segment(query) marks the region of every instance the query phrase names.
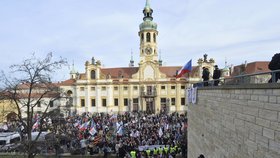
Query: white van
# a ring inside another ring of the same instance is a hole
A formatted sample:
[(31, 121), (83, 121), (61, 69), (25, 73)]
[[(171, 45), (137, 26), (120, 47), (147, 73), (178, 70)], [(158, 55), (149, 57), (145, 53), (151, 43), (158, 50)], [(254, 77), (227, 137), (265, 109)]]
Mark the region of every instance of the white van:
[(21, 141), (21, 138), (19, 133), (15, 132), (2, 132), (4, 133), (0, 133), (0, 146), (11, 144), (17, 143)]
[(0, 133), (0, 151), (8, 151), (10, 149), (15, 147), (15, 145), (18, 145), (20, 143), (21, 139), (20, 134), (16, 132), (4, 132)]

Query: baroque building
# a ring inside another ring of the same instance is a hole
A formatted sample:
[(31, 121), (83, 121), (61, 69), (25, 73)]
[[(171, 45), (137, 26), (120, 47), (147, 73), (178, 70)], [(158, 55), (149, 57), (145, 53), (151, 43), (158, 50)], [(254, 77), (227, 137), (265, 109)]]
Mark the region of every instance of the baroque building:
[(151, 8), (149, 0), (147, 0), (143, 12), (144, 16), (143, 21), (139, 26), (139, 30), (138, 34), (140, 43), (140, 48), (139, 53), (140, 59), (139, 66), (135, 68), (133, 59), (130, 60), (129, 67), (103, 68), (100, 60), (96, 60), (93, 58), (89, 61), (85, 62), (85, 73), (78, 73), (74, 70), (74, 66), (70, 73), (71, 79), (65, 81), (60, 83), (60, 87), (68, 94), (71, 112), (83, 113), (84, 112), (115, 112), (138, 111), (146, 111), (152, 113), (157, 113), (163, 111), (172, 112), (176, 111), (181, 112), (187, 110), (185, 89), (193, 83), (201, 81), (202, 67), (208, 67), (211, 73), (212, 71), (213, 73), (214, 59), (207, 60), (207, 55), (205, 55), (203, 59), (198, 59), (198, 66), (193, 66), (192, 71), (181, 78), (176, 78), (176, 72), (181, 69), (182, 66), (163, 66), (159, 54), (157, 40), (159, 33), (157, 29), (157, 25), (153, 20), (153, 9)]

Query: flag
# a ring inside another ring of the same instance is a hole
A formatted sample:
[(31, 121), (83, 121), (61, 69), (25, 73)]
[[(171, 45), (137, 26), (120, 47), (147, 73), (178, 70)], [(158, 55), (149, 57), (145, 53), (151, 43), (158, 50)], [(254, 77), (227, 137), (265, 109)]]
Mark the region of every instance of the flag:
[(35, 123), (34, 125), (33, 123), (32, 130), (36, 130), (39, 126), (39, 121), (38, 119)]
[(80, 127), (81, 126), (81, 122), (82, 121), (78, 120), (74, 123), (74, 127)]
[(95, 123), (93, 119), (91, 121), (91, 126), (89, 132), (91, 135), (95, 135), (97, 132), (95, 128)]
[(91, 121), (88, 121), (84, 123), (78, 128), (82, 131), (86, 130), (90, 122)]
[(185, 64), (178, 72), (178, 74), (176, 74), (176, 78), (180, 78), (182, 76), (186, 73), (191, 72), (192, 68), (192, 60), (191, 60)]
[(96, 145), (102, 141), (102, 137), (103, 136), (99, 135), (95, 137), (94, 136), (93, 144)]
[(162, 137), (163, 133), (161, 126), (158, 132), (159, 137)]
[(123, 131), (123, 125), (120, 125), (118, 129), (117, 130), (117, 134), (118, 136), (122, 136), (124, 132)]

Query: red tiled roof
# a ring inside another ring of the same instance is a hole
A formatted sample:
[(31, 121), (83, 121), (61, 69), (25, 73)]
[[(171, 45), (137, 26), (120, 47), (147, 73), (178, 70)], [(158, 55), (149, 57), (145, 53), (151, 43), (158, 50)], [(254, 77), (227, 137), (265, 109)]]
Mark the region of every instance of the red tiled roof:
[(110, 75), (112, 79), (113, 78), (119, 78), (121, 76), (124, 78), (132, 78), (132, 75), (138, 72), (139, 68), (137, 67), (122, 67), (118, 68), (103, 68), (101, 69), (101, 73), (105, 75)]
[[(175, 77), (176, 75), (176, 71), (178, 71), (183, 67), (181, 66), (163, 66), (165, 67), (161, 67), (159, 68), (161, 72), (167, 75), (167, 77)], [(197, 76), (199, 68), (198, 66), (193, 66), (192, 69), (191, 73), (188, 74), (187, 72), (185, 75), (182, 75), (187, 78), (190, 77), (199, 77)]]
[[(49, 88), (53, 88), (57, 87), (57, 83), (53, 83), (49, 82), (51, 83), (39, 83), (33, 84), (32, 88), (35, 89), (42, 89)], [(30, 88), (30, 83), (23, 83), (19, 85), (18, 86), (17, 88), (21, 90), (28, 89)]]
[[(112, 79), (116, 78), (120, 78), (121, 75), (123, 79), (124, 78), (132, 78), (132, 75), (138, 72), (139, 68), (140, 67), (120, 67), (118, 68), (102, 68), (101, 70), (101, 74), (105, 75), (110, 75)], [(160, 72), (162, 72), (163, 74), (167, 74), (165, 75), (170, 78), (175, 77), (176, 73), (176, 71), (178, 71), (183, 67), (181, 66), (163, 66), (159, 67)], [(192, 68), (192, 72), (191, 73), (187, 73), (183, 76), (187, 78), (190, 77), (198, 77), (199, 66), (193, 66)], [(65, 81), (59, 84), (66, 85), (72, 85), (75, 81), (74, 79), (70, 79)], [(86, 79), (86, 75), (85, 73), (81, 73), (80, 75), (79, 73), (79, 79), (84, 80)]]
[(269, 61), (255, 61), (257, 62), (252, 62), (247, 64), (245, 68), (242, 66), (244, 66), (243, 64), (241, 65), (235, 66), (233, 71), (232, 76), (235, 76), (243, 74), (250, 74), (264, 72), (269, 72), (270, 70), (268, 68)]
[(57, 84), (60, 86), (69, 86), (73, 85), (76, 81), (75, 79), (70, 79), (63, 81)]
[[(111, 78), (113, 79), (120, 78), (122, 75), (122, 78), (128, 78), (126, 79), (132, 78), (132, 75), (137, 73), (139, 71), (139, 67), (118, 67), (116, 68), (101, 68), (101, 75), (105, 76), (110, 75)], [(164, 74), (169, 78), (175, 78), (176, 72), (177, 71), (178, 71), (183, 67), (181, 66), (161, 66), (160, 68), (159, 66), (159, 71)], [(192, 72), (190, 73), (186, 73), (186, 74), (182, 76), (186, 78), (190, 77), (195, 78), (195, 77), (199, 77), (199, 66), (193, 66), (192, 68)], [(69, 79), (61, 82), (59, 85), (72, 85), (77, 81), (73, 79)], [(79, 80), (85, 80), (86, 78), (86, 74), (84, 73), (79, 74)]]
[(167, 77), (175, 77), (176, 75), (176, 71), (179, 71), (181, 68), (181, 66), (161, 66), (163, 67), (159, 67), (160, 72), (164, 73), (164, 75), (165, 73)]

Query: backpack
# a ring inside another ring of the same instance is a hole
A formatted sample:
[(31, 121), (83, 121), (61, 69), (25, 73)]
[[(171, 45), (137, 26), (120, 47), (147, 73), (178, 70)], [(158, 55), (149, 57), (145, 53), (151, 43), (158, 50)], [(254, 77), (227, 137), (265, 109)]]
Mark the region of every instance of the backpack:
[(271, 70), (275, 70), (280, 69), (280, 53), (276, 53), (272, 58), (268, 66), (269, 69)]

